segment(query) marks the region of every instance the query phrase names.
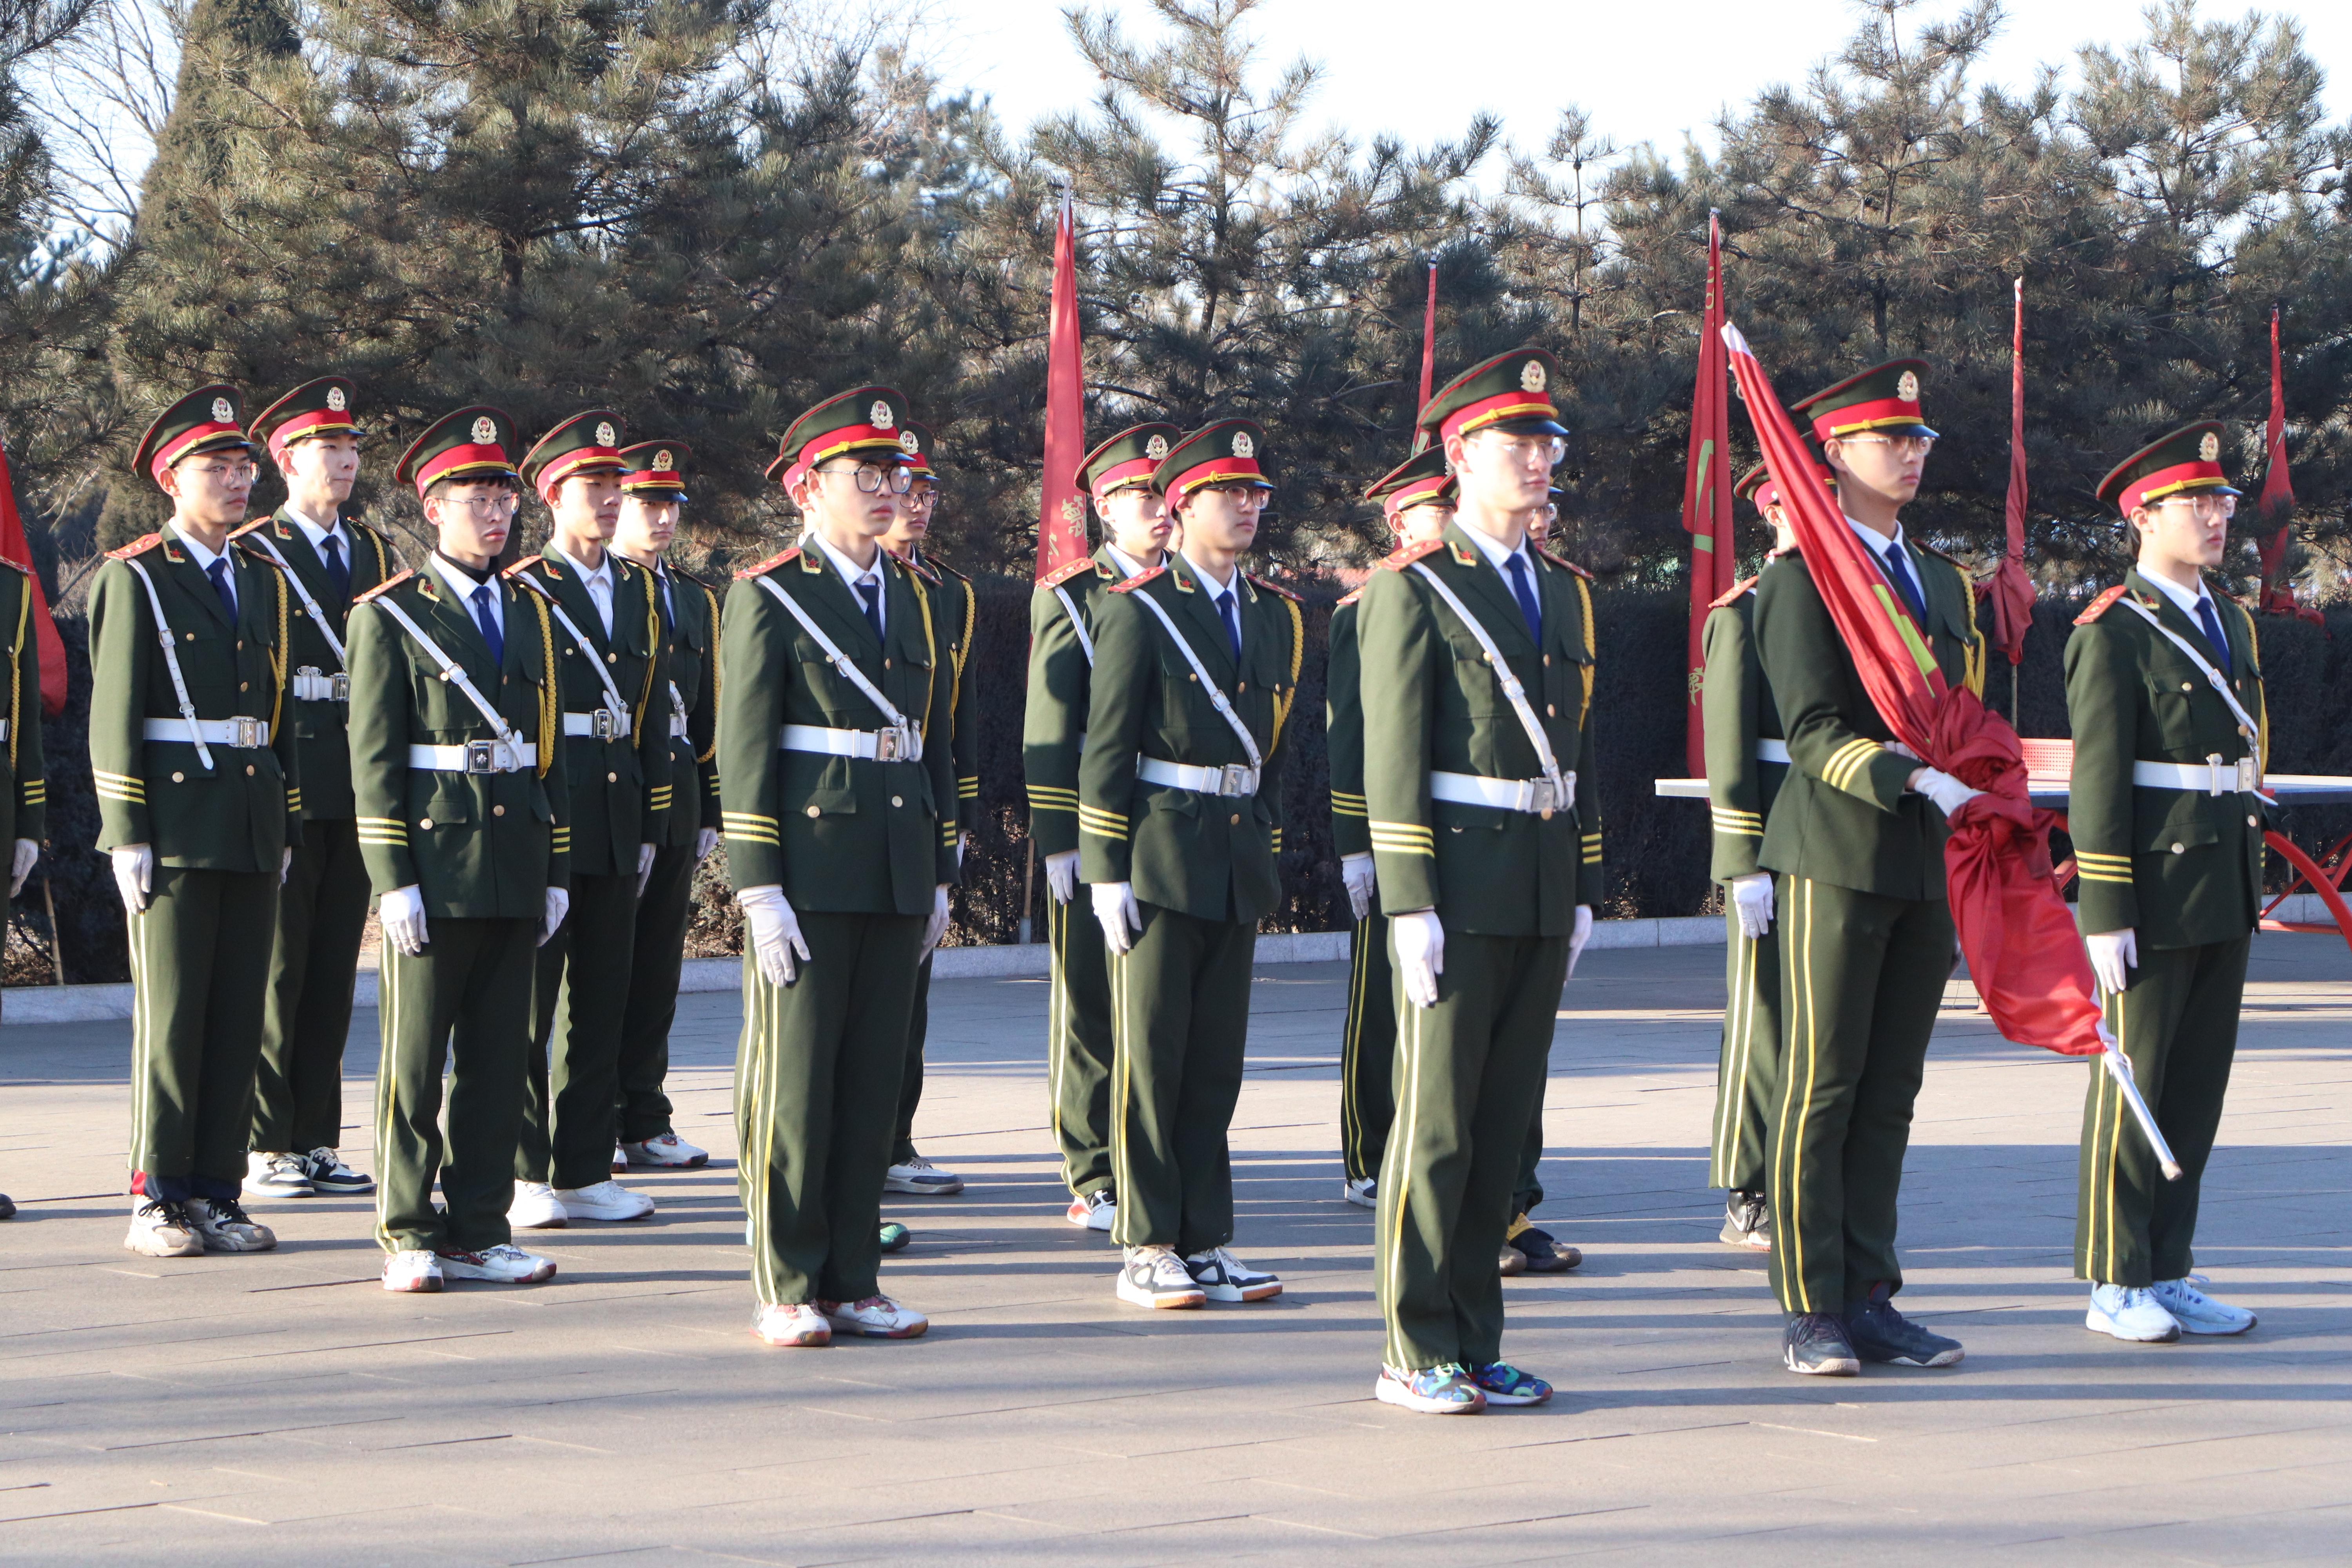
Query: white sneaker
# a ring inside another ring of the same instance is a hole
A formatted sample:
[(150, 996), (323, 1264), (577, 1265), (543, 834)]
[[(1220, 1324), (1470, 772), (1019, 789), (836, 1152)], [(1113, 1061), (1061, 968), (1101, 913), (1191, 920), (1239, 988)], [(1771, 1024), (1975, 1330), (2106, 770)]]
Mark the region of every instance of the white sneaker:
[(205, 1251), (241, 1253), (274, 1250), (278, 1241), (270, 1228), (252, 1221), (236, 1200), (194, 1198), (185, 1206)]
[(1372, 1177), (1359, 1178), (1343, 1178), (1342, 1196), (1345, 1201), (1354, 1205), (1369, 1209), (1376, 1208), (1376, 1179)]
[(616, 1143), (609, 1169), (616, 1173), (627, 1172), (629, 1166), (629, 1159), (624, 1146)]
[(895, 1302), (891, 1298), (879, 1294), (851, 1303), (820, 1301), (815, 1305), (835, 1332), (888, 1339), (909, 1339), (922, 1336), (929, 1327), (928, 1318), (920, 1312)]
[(1284, 1286), (1276, 1275), (1250, 1268), (1222, 1246), (1184, 1258), (1184, 1267), (1208, 1300), (1234, 1303), (1267, 1300), (1279, 1295)]
[(764, 1343), (775, 1348), (821, 1348), (830, 1344), (832, 1329), (824, 1315), (813, 1304), (800, 1303), (761, 1307), (755, 1312), (751, 1331)]
[(2182, 1326), (2149, 1289), (2099, 1283), (2093, 1287), (2085, 1320), (2086, 1328), (2128, 1342), (2171, 1342), (2179, 1339)]
[(917, 1155), (908, 1161), (890, 1164), (886, 1173), (885, 1191), (916, 1195), (933, 1196), (951, 1195), (963, 1191), (964, 1184), (960, 1176), (935, 1167), (926, 1158)]
[(1139, 1246), (1125, 1247), (1115, 1292), (1120, 1300), (1150, 1309), (1196, 1309), (1205, 1304), (1205, 1292), (1170, 1246)]
[(1065, 1210), (1065, 1218), (1068, 1223), (1094, 1231), (1108, 1232), (1112, 1228), (1116, 1215), (1116, 1199), (1111, 1189), (1104, 1188), (1074, 1198)]
[(184, 1205), (134, 1195), (130, 1228), (124, 1244), (126, 1248), (144, 1257), (164, 1258), (200, 1256), (205, 1249)]
[(515, 1184), (515, 1194), (508, 1215), (510, 1226), (517, 1229), (563, 1228), (568, 1225), (569, 1211), (549, 1184), (518, 1180)]
[(386, 1258), (382, 1288), (391, 1292), (440, 1292), (444, 1286), (444, 1275), (438, 1258), (432, 1251), (421, 1249), (404, 1249)]
[(553, 1277), (558, 1268), (553, 1260), (523, 1250), (510, 1244), (499, 1244), (479, 1252), (443, 1252), (436, 1254), (442, 1273), (449, 1279), (482, 1280), (513, 1284), (542, 1282)]
[(2198, 1289), (2204, 1282), (2201, 1277), (2191, 1275), (2178, 1279), (2157, 1281), (2149, 1293), (2177, 1321), (2181, 1331), (2189, 1334), (2226, 1336), (2246, 1332), (2257, 1324), (2257, 1316), (2250, 1310), (2217, 1300)]
[(671, 1131), (637, 1142), (624, 1142), (620, 1147), (628, 1163), (656, 1168), (698, 1168), (706, 1165), (709, 1157), (708, 1152), (685, 1142)]
[(306, 1198), (315, 1194), (304, 1159), (292, 1152), (249, 1152), (247, 1171), (240, 1186), (244, 1196), (259, 1199)]
[(604, 1221), (628, 1221), (648, 1217), (656, 1211), (653, 1200), (608, 1179), (584, 1188), (553, 1189), (553, 1196), (569, 1216)]

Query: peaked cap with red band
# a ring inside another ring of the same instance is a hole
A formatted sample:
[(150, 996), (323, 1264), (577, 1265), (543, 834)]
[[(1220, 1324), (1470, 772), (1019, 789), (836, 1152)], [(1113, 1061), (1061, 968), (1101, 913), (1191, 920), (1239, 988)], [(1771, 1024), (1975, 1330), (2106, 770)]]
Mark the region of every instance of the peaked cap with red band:
[(620, 452), (625, 425), (618, 415), (607, 409), (590, 409), (567, 417), (536, 442), (520, 463), (520, 473), (544, 500), (551, 502), (553, 492), (564, 479), (575, 474), (601, 471), (617, 473), (625, 468)]
[(688, 500), (682, 470), (692, 456), (688, 445), (675, 440), (646, 440), (620, 449), (624, 493), (650, 500)]
[[(1771, 480), (1766, 464), (1760, 461), (1740, 476), (1733, 488), (1736, 499), (1749, 500), (1760, 513), (1781, 501), (1777, 488)], [(1814, 470), (1825, 485), (1834, 484), (1833, 471), (1817, 463)]]
[(1242, 483), (1270, 490), (1274, 488), (1257, 461), (1265, 439), (1264, 427), (1253, 419), (1231, 418), (1212, 422), (1176, 441), (1153, 471), (1152, 487), (1177, 507), (1194, 489), (1215, 484)]
[(2121, 462), (2100, 481), (2096, 493), (2101, 500), (2114, 504), (2126, 518), (2137, 507), (2156, 505), (2177, 494), (2241, 495), (2227, 481), (2221, 461), (2224, 426), (2218, 421), (2203, 421), (2168, 433)]
[(337, 435), (359, 436), (362, 432), (355, 419), (356, 386), (350, 379), (336, 374), (310, 380), (285, 394), (252, 420), (248, 431), (254, 441), (266, 447), (272, 458), (282, 464), (287, 447), (297, 440)]
[(909, 420), (900, 433), (902, 449), (908, 459), (911, 474), (916, 479), (936, 479), (931, 458), (935, 445), (932, 434), (927, 426)]
[(213, 384), (183, 395), (159, 414), (141, 439), (132, 458), (133, 468), (148, 472), (160, 488), (163, 472), (183, 458), (201, 453), (236, 447), (255, 449), (242, 426), (237, 390), (225, 384)]
[(1435, 502), (1453, 504), (1459, 487), (1448, 466), (1442, 446), (1431, 445), (1397, 466), (1366, 489), (1366, 499), (1381, 502), (1384, 517), (1392, 522), (1402, 512), (1415, 506)]
[(404, 452), (394, 468), (395, 482), (413, 484), (421, 498), (440, 480), (518, 483), (520, 476), (509, 455), (518, 444), (515, 424), (505, 411), (485, 405), (471, 405), (446, 415), (427, 427)]
[(1918, 359), (1899, 359), (1867, 370), (1790, 405), (1789, 413), (1807, 416), (1814, 441), (1866, 434), (1935, 437), (1938, 434), (1924, 422), (1920, 400), (1921, 384), (1928, 364)]
[(1099, 500), (1120, 489), (1138, 486), (1150, 487), (1159, 465), (1184, 434), (1178, 426), (1152, 421), (1123, 429), (1091, 450), (1080, 461), (1075, 477), (1078, 488)]
[(1489, 360), (1463, 373), (1437, 392), (1421, 412), (1417, 426), (1434, 434), (1433, 446), (1452, 436), (1467, 436), (1491, 428), (1513, 434), (1567, 435), (1550, 394), (1561, 375), (1557, 359), (1547, 351), (1526, 346)]
[(905, 462), (918, 452), (921, 438), (910, 433), (907, 398), (894, 388), (866, 385), (828, 398), (803, 413), (783, 434), (779, 455), (764, 472), (789, 489), (805, 474), (834, 457), (856, 454), (861, 461), (881, 461), (886, 451)]

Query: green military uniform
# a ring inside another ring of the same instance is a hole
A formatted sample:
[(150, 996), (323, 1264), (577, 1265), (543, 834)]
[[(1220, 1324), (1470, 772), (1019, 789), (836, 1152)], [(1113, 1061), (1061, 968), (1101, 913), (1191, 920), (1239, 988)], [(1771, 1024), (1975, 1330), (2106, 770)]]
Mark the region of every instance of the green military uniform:
[[(1945, 818), (1931, 801), (1905, 788), (1919, 762), (1896, 751), (1801, 556), (1790, 552), (1768, 566), (1759, 577), (1753, 619), (1759, 662), (1776, 701), (1792, 763), (1767, 817), (1759, 864), (1775, 873), (1783, 1006), (1782, 1074), (1772, 1123), (1768, 1194), (1773, 1225), (1772, 1280), (1788, 1312), (1837, 1314), (1866, 1300), (1876, 1284), (1899, 1291), (1902, 1275), (1895, 1249), (1897, 1199), (1914, 1099), (1956, 946), (1944, 884)], [(1949, 559), (1905, 541), (1902, 569), (1925, 607), (1916, 617), (1926, 644), (1950, 686), (1981, 690), (1983, 654), (1968, 574)], [(1795, 405), (1812, 416), (1816, 438), (1866, 431), (1920, 432), (1916, 362), (1904, 360), (1864, 374)]]
[[(1041, 579), (1033, 596), (1023, 752), (1033, 842), (1040, 858), (1079, 850), (1078, 785), (1088, 715), (1100, 596), (1123, 575), (1108, 542), (1090, 557), (1070, 561)], [(1049, 889), (1046, 908), (1050, 966), (1047, 1070), (1051, 1117), (1066, 1184), (1075, 1197), (1113, 1189), (1109, 1104), (1114, 1054), (1108, 967), (1101, 927), (1086, 905), (1055, 900)], [(1124, 429), (1089, 452), (1078, 466), (1078, 486), (1099, 502), (1122, 489), (1149, 485), (1160, 461), (1183, 432), (1172, 425), (1150, 423)]]
[[(5, 775), (0, 777), (0, 846), (13, 847), (17, 840), (42, 842), (46, 837), (46, 775), (42, 744), (40, 656), (32, 616), (47, 612), (37, 603), (31, 566), (0, 557), (0, 565), (13, 570), (0, 573), (0, 637), (6, 638), (9, 683), (4, 744)], [(0, 1195), (0, 1219), (13, 1215), (14, 1205)]]
[[(1080, 878), (1087, 883), (1130, 883), (1142, 924), (1128, 952), (1109, 954), (1115, 1059), (1112, 1106), (1116, 1241), (1124, 1247), (1171, 1246), (1188, 1258), (1234, 1238), (1234, 1205), (1227, 1134), (1242, 1080), (1256, 922), (1277, 906), (1285, 732), (1303, 654), (1303, 625), (1294, 596), (1236, 569), (1226, 590), (1239, 630), (1238, 656), (1208, 581), (1180, 553), (1161, 566), (1111, 586), (1096, 605), (1096, 656), (1079, 778)], [(1255, 456), (1264, 434), (1252, 421), (1224, 419), (1174, 442), (1152, 480), (1174, 505), (1201, 484), (1265, 481)], [(1245, 746), (1227, 714), (1251, 736)]]
[[(2085, 934), (2133, 930), (2137, 961), (2127, 989), (2104, 997), (2105, 1016), (2184, 1173), (2167, 1182), (2111, 1077), (2094, 1060), (2084, 1120), (2075, 1247), (2075, 1274), (2098, 1283), (2143, 1288), (2189, 1274), (2202, 1174), (2214, 1142), (2232, 1062), (2250, 946), (2263, 891), (2265, 806), (2255, 792), (2267, 750), (2267, 717), (2253, 619), (2233, 601), (2208, 592), (2216, 624), (2210, 630), (2135, 569), (2085, 609), (2065, 647), (2068, 708), (2074, 745), (2067, 822), (2080, 872), (2079, 921)], [(2107, 476), (2099, 493), (2125, 511), (2176, 493), (2237, 493), (2221, 481), (2219, 425), (2202, 423), (2156, 442)], [(2252, 731), (2210, 681), (2221, 673)]]
[[(788, 986), (767, 980), (747, 939), (744, 959), (745, 1023), (735, 1078), (740, 1192), (751, 1219), (753, 1288), (761, 1305), (859, 1300), (877, 1294), (879, 1198), (887, 1164), (922, 935), (939, 888), (956, 878), (954, 781), (950, 747), (927, 743), (950, 732), (954, 683), (920, 584), (908, 567), (879, 551), (881, 634), (814, 538), (739, 574), (724, 603), (719, 717), (722, 824), (735, 889), (781, 887), (812, 954)], [(795, 421), (771, 471), (794, 478), (832, 457), (890, 462), (907, 416), (900, 394), (870, 386), (827, 400)], [(903, 730), (832, 662), (828, 639), (906, 721)]]
[[(285, 851), (301, 839), (301, 775), (286, 680), (293, 596), (277, 568), (229, 546), (206, 567), (176, 526), (110, 552), (91, 592), (92, 702), (89, 742), (104, 850), (147, 845), (154, 857), (150, 902), (129, 917), (134, 987), (131, 1169), (150, 1199), (236, 1201), (244, 1172), (270, 955), (257, 933), (272, 929)], [(249, 452), (232, 387), (203, 387), (169, 407), (142, 437), (133, 465), (156, 476), (180, 459), (218, 450)], [(217, 584), (229, 583), (234, 612)]]
[[(652, 574), (606, 549), (604, 561), (612, 573), (612, 624), (607, 628), (577, 564), (551, 539), (539, 556), (508, 567), (505, 576), (546, 599), (554, 618), (572, 829), (571, 904), (562, 927), (538, 951), (529, 1102), (516, 1164), (516, 1178), (571, 1191), (609, 1181), (616, 1142), (620, 1055), (635, 934), (641, 846), (656, 843), (673, 789), (666, 663)], [(606, 410), (592, 410), (569, 417), (537, 443), (520, 464), (523, 476), (550, 502), (559, 484), (573, 473), (619, 470), (619, 418)]]
[[(428, 922), (425, 950), (411, 957), (384, 942), (380, 981), (382, 1044), (376, 1094), (377, 1240), (386, 1249), (478, 1253), (509, 1241), (513, 1159), (523, 1120), (534, 953), (547, 913), (547, 891), (568, 884), (568, 795), (555, 671), (559, 632), (541, 598), (491, 573), (473, 573), (436, 554), (425, 570), (400, 573), (360, 600), (350, 618), (352, 776), (362, 853), (377, 895), (416, 888)], [(511, 421), (498, 409), (469, 406), (435, 422), (402, 457), (394, 474), (424, 493), (436, 482), (517, 479), (507, 454), (516, 447)], [(482, 598), (495, 605), (496, 644), (484, 629)], [(500, 715), (494, 727), (455, 671)], [(440, 1127), (445, 1068), (448, 1072), (446, 1146)]]
[[(718, 830), (719, 818), (716, 738), (719, 615), (718, 595), (701, 580), (664, 561), (653, 573), (656, 603), (660, 617), (665, 689), (656, 693), (646, 722), (668, 735), (668, 780), (649, 793), (655, 862), (636, 905), (631, 964), (617, 1064), (620, 1142), (637, 1144), (672, 1131), (672, 1107), (665, 1091), (670, 1028), (674, 1023), (701, 832)], [(642, 442), (623, 449), (625, 490), (632, 494), (686, 500), (681, 469), (692, 454), (682, 442)]]
[[(391, 577), (397, 563), (387, 535), (356, 520), (339, 520), (344, 538), (328, 535), (335, 560), (331, 567), (303, 526), (284, 509), (234, 532), (241, 546), (286, 571), (292, 589), (289, 713), (301, 758), (304, 830), (278, 897), (250, 1141), (255, 1152), (302, 1153), (340, 1145), (343, 1049), (351, 1026), (353, 988), (369, 903), (369, 881), (356, 836), (347, 734), (348, 677), (343, 647), (352, 600)], [(331, 375), (298, 386), (253, 420), (250, 436), (280, 458), (291, 442), (332, 435), (358, 435), (352, 383)]]
[[(1475, 1369), (1499, 1361), (1504, 1310), (1496, 1261), (1506, 1237), (1529, 1121), (1538, 1113), (1578, 906), (1596, 903), (1603, 874), (1591, 706), (1596, 649), (1588, 581), (1580, 570), (1524, 544), (1505, 560), (1519, 571), (1508, 576), (1458, 521), (1439, 537), (1391, 554), (1364, 587), (1358, 628), (1363, 689), (1382, 694), (1364, 710), (1364, 791), (1382, 910), (1391, 916), (1434, 910), (1445, 933), (1436, 1005), (1414, 1005), (1398, 979), (1397, 1113), (1376, 1186), (1375, 1284), (1386, 1327), (1382, 1363), (1404, 1373), (1457, 1363)], [(1548, 390), (1559, 369), (1549, 354), (1523, 349), (1477, 365), (1441, 391), (1423, 416), (1437, 439), (1485, 430), (1559, 432)], [(1524, 713), (1511, 700), (1486, 650), (1490, 641), (1525, 697)], [(1528, 724), (1538, 728), (1560, 776), (1549, 776)], [(1537, 610), (1531, 618), (1514, 588), (1518, 576)]]

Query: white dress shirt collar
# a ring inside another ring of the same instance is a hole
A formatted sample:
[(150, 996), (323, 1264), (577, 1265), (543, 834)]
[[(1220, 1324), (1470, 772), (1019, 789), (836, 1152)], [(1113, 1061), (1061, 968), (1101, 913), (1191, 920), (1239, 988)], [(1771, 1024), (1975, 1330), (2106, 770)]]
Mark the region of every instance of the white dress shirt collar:
[(559, 543), (551, 542), (557, 554), (577, 573), (598, 612), (605, 635), (609, 638), (614, 631), (615, 571), (613, 552), (609, 548), (604, 551), (598, 567), (592, 571)]
[(1141, 562), (1120, 550), (1116, 544), (1106, 541), (1104, 548), (1115, 566), (1125, 578), (1132, 578), (1149, 570)]
[[(1507, 563), (1515, 556), (1526, 559), (1527, 542), (1524, 537), (1517, 547), (1507, 546), (1479, 530), (1466, 525), (1461, 525), (1461, 531), (1469, 538), (1484, 557), (1509, 582)], [(1527, 563), (1532, 574), (1532, 562)]]
[(496, 584), (496, 568), (492, 568), (479, 580), (471, 575), (470, 570), (450, 561), (436, 551), (426, 555), (426, 563), (457, 600), (458, 610), (478, 626), (478, 603), (474, 596), (478, 588), (488, 584), (493, 589), (488, 596), (490, 616), (503, 632), (503, 594)]
[(352, 539), (339, 519), (323, 530), (289, 508), (284, 509), (283, 515), (299, 528), (319, 556), (322, 563), (326, 561), (325, 541), (331, 537), (337, 540), (345, 566), (349, 567), (352, 561)]
[(2170, 600), (2201, 631), (2204, 626), (2200, 614), (2200, 604), (2210, 598), (2201, 581), (2193, 592), (2160, 574), (2144, 571), (2139, 574), (2146, 581)]
[(885, 589), (877, 597), (877, 616), (887, 631), (887, 578), (884, 574), (884, 553), (877, 541), (872, 567), (859, 568), (852, 558), (837, 549), (814, 528), (810, 528), (808, 537), (832, 563), (850, 590), (853, 600), (863, 614), (866, 601), (858, 587), (862, 582), (880, 584)]

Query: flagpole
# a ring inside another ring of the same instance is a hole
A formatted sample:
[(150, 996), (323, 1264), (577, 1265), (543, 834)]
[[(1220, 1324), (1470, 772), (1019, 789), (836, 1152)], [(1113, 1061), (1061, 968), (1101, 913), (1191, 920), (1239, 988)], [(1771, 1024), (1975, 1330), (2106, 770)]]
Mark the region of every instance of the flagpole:
[(1731, 533), (1728, 452), (1727, 366), (1722, 331), (1726, 321), (1721, 282), (1719, 213), (1709, 211), (1707, 273), (1686, 466), (1683, 523), (1692, 537), (1686, 643), (1686, 764), (1692, 776), (1705, 775), (1705, 716), (1700, 696), (1704, 674), (1703, 627), (1715, 600), (1727, 588), (1736, 558)]

